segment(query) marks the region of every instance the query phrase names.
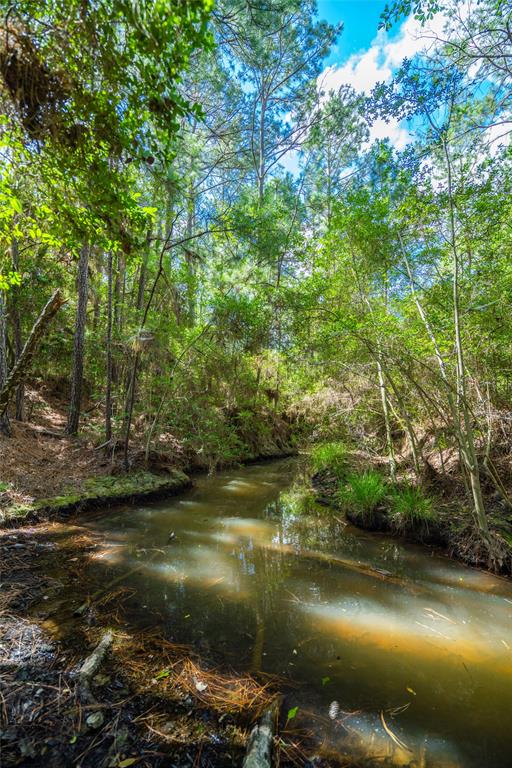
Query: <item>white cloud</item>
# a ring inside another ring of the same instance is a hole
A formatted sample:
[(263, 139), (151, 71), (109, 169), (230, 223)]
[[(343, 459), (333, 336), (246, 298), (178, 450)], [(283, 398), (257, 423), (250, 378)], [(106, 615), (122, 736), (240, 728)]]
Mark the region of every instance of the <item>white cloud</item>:
[[(508, 147), (512, 141), (512, 114), (505, 122), (501, 122), (490, 126), (482, 133), (482, 138), (487, 150), (488, 155), (495, 157), (498, 153), (501, 147)], [(478, 153), (478, 159), (484, 159), (486, 155), (485, 153)]]
[(408, 131), (396, 120), (391, 120), (387, 123), (381, 119), (377, 119), (372, 125), (370, 129), (370, 143), (377, 140), (388, 138), (393, 146), (398, 150), (402, 150), (411, 141), (411, 137)]
[[(347, 61), (341, 65), (333, 65), (326, 68), (318, 77), (318, 89), (326, 94), (332, 90), (336, 91), (344, 84), (352, 86), (355, 90), (369, 95), (371, 91), (378, 82), (389, 82), (404, 58), (411, 58), (416, 54), (435, 45), (434, 38), (436, 34), (440, 34), (446, 21), (442, 15), (436, 15), (429, 26), (424, 28), (411, 16), (403, 22), (397, 35), (392, 38), (384, 30), (380, 30), (368, 49), (351, 55)], [(397, 149), (402, 149), (410, 139), (407, 130), (396, 121), (385, 122), (378, 119), (371, 128), (370, 141), (387, 137)]]

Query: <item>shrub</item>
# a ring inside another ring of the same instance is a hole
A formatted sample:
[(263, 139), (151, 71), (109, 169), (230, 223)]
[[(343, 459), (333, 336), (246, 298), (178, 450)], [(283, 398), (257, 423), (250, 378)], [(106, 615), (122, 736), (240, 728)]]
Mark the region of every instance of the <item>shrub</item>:
[(314, 471), (319, 472), (323, 470), (330, 470), (340, 479), (344, 477), (347, 467), (347, 450), (345, 446), (342, 442), (330, 442), (316, 445), (312, 448), (311, 457)]
[(421, 490), (413, 486), (407, 486), (395, 489), (390, 499), (391, 507), (391, 519), (393, 527), (398, 530), (415, 529), (419, 529), (428, 530), (428, 525), (436, 519), (436, 515), (433, 509), (433, 499), (424, 495)]
[(342, 488), (339, 493), (340, 501), (352, 512), (362, 519), (363, 522), (369, 523), (374, 517), (376, 510), (385, 500), (387, 491), (386, 482), (380, 474), (370, 470), (363, 473), (350, 475), (347, 479), (347, 485)]

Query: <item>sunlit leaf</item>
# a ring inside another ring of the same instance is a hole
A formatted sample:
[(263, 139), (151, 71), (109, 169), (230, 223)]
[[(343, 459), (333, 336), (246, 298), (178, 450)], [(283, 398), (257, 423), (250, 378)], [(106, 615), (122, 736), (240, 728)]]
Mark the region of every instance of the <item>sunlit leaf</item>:
[(287, 717), (287, 721), (289, 721), (295, 718), (297, 714), (299, 708), (300, 707), (296, 706), (288, 710)]

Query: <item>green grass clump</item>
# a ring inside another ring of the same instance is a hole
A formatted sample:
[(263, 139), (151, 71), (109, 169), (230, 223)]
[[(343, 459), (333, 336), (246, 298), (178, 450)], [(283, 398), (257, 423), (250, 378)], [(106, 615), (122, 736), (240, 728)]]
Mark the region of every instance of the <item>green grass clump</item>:
[(319, 444), (314, 446), (311, 452), (311, 458), (314, 471), (319, 472), (325, 470), (330, 470), (340, 479), (345, 475), (348, 463), (346, 446), (341, 442), (330, 442)]
[(345, 507), (361, 518), (364, 522), (369, 523), (373, 518), (378, 507), (384, 503), (387, 493), (387, 487), (384, 478), (377, 472), (370, 470), (362, 473), (349, 475), (347, 479), (347, 484), (340, 490), (339, 495), (340, 500)]
[(428, 525), (434, 521), (437, 517), (433, 507), (433, 499), (424, 495), (421, 490), (413, 486), (407, 486), (395, 489), (390, 499), (391, 513), (391, 520), (394, 528), (402, 531), (408, 529), (421, 529), (428, 530)]

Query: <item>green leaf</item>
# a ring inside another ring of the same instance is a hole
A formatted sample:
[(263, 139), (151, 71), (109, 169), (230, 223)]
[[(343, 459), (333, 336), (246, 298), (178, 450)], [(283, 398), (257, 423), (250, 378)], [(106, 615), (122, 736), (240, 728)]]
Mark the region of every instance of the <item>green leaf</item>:
[(10, 205), (13, 210), (19, 213), (22, 213), (22, 206), (20, 200), (15, 197), (11, 197), (10, 200)]
[(329, 676), (324, 676), (326, 677), (322, 677), (322, 686), (324, 686), (331, 681)]
[(128, 768), (128, 766), (134, 765), (138, 760), (138, 758), (128, 758), (118, 763), (118, 768)]
[(288, 710), (287, 718), (287, 722), (295, 718), (297, 714), (299, 708), (300, 707), (296, 706)]
[(156, 680), (159, 680), (167, 678), (170, 676), (170, 670), (166, 669), (164, 669), (159, 672), (155, 677)]

